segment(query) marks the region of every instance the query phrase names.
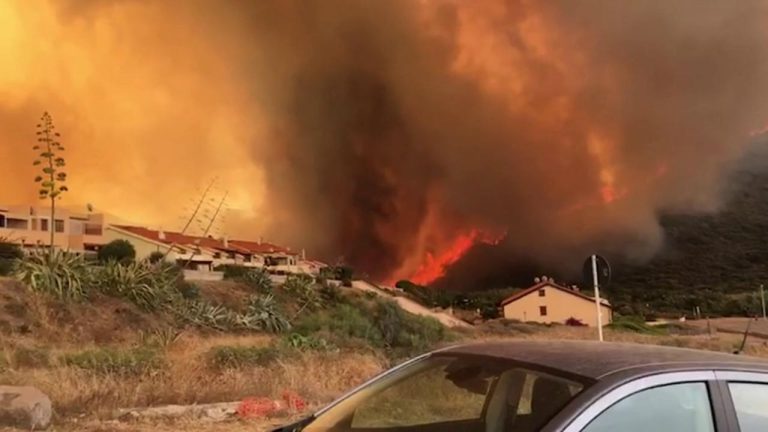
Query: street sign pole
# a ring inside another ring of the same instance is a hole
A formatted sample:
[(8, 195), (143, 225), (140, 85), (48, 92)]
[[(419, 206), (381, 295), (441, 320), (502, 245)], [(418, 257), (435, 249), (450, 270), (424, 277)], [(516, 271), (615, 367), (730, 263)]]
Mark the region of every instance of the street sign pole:
[(594, 293), (596, 308), (598, 333), (599, 341), (603, 341), (602, 315), (601, 312), (602, 311), (600, 298), (597, 265), (597, 259), (596, 255), (591, 255), (592, 268), (592, 272), (594, 288)]

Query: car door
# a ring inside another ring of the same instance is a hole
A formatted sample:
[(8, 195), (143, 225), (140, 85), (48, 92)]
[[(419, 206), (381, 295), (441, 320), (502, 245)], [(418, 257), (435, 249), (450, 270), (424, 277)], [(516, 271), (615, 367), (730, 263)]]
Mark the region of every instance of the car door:
[(722, 393), (726, 402), (726, 407), (731, 426), (731, 430), (745, 432), (761, 432), (768, 431), (768, 374), (751, 372), (717, 371), (715, 373), (721, 387)]
[(657, 374), (636, 379), (609, 389), (595, 389), (600, 394), (584, 395), (584, 407), (568, 418), (555, 419), (554, 423), (543, 431), (586, 432), (720, 432), (733, 430), (727, 414), (722, 393), (722, 386), (718, 383), (714, 371), (692, 371)]

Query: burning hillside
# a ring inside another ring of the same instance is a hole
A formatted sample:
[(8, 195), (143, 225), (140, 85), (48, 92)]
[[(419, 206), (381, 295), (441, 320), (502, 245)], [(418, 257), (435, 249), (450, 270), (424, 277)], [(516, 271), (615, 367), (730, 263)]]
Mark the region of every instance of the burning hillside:
[(0, 45), (6, 54), (0, 62), (0, 131), (0, 181), (4, 186), (0, 200), (17, 202), (34, 199), (29, 147), (35, 120), (45, 108), (54, 114), (68, 150), (72, 200), (88, 202), (132, 220), (169, 224), (194, 186), (215, 175), (230, 190), (230, 206), (240, 210), (228, 228), (232, 235), (264, 234), (282, 243), (304, 246), (330, 261), (340, 257), (375, 278), (433, 281), (477, 243), (493, 243), (539, 262), (576, 264), (596, 246), (639, 259), (652, 255), (662, 241), (656, 214), (664, 210), (706, 211), (717, 207), (722, 172), (768, 118), (768, 4), (760, 0), (703, 3), (699, 1), (628, 2), (396, 0), (361, 2), (344, 0), (245, 2), (227, 7), (208, 0), (147, 1), (11, 0), (0, 5)]

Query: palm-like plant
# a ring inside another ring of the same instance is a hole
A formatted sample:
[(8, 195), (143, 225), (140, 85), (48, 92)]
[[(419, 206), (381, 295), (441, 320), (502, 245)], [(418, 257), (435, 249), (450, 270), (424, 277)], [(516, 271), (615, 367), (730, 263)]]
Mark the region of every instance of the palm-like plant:
[(67, 301), (71, 300), (78, 301), (86, 298), (91, 281), (89, 267), (83, 256), (60, 250), (43, 251), (38, 249), (29, 254), (25, 259), (19, 260), (14, 271), (17, 278), (34, 291), (50, 294), (59, 299)]

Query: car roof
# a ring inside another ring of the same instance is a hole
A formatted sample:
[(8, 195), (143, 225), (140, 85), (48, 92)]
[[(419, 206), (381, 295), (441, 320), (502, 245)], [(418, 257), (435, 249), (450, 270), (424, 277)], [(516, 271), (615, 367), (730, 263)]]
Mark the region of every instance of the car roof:
[(521, 340), (519, 341), (491, 341), (450, 347), (440, 352), (488, 356), (530, 364), (592, 379), (600, 379), (619, 372), (640, 374), (647, 373), (649, 369), (653, 372), (688, 369), (744, 370), (768, 373), (768, 361), (754, 357), (709, 351), (653, 345), (624, 343), (589, 341), (539, 341)]

